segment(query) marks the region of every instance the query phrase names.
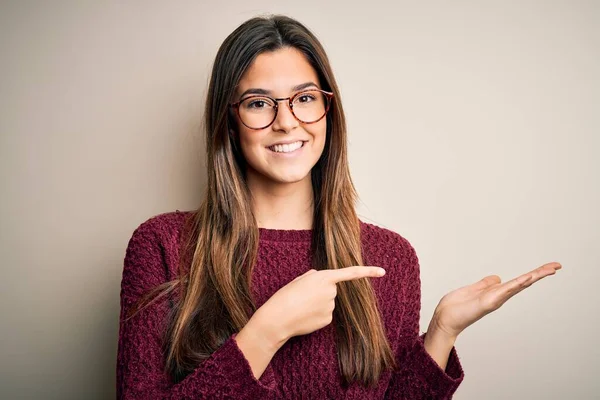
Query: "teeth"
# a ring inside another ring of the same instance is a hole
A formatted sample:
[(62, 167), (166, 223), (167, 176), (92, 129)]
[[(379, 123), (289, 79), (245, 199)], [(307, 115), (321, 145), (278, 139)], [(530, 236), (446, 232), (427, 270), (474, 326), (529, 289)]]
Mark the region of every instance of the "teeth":
[(303, 143), (302, 141), (298, 141), (290, 144), (276, 145), (269, 147), (272, 151), (285, 153), (294, 151), (301, 147), (302, 147)]

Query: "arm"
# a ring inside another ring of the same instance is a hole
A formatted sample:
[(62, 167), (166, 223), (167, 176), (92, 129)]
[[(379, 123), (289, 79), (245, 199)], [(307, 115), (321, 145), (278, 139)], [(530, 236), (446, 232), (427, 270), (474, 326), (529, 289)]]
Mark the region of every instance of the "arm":
[(440, 332), (434, 331), (430, 324), (427, 334), (424, 338), (424, 346), (427, 352), (436, 362), (442, 370), (446, 369), (447, 364), (450, 353), (454, 346), (456, 338), (449, 337)]
[(428, 333), (419, 334), (419, 321), (421, 305), (420, 271), (418, 259), (414, 249), (406, 240), (405, 244), (408, 248), (408, 256), (401, 258), (406, 262), (401, 267), (404, 272), (401, 282), (400, 294), (401, 319), (399, 344), (395, 356), (399, 366), (399, 371), (394, 371), (384, 398), (388, 399), (450, 399), (464, 378), (464, 373), (454, 346), (454, 341), (448, 339), (432, 330)]
[[(276, 383), (273, 371), (269, 362), (276, 350), (270, 354), (261, 347), (257, 350), (255, 345), (246, 339), (254, 337), (260, 326), (255, 323), (249, 324), (238, 333), (232, 335), (207, 359), (179, 383), (173, 384), (164, 370), (164, 359), (161, 345), (169, 309), (168, 302), (160, 300), (150, 305), (128, 321), (124, 321), (125, 313), (145, 292), (169, 279), (168, 269), (163, 256), (164, 243), (160, 241), (158, 232), (162, 227), (151, 219), (140, 226), (134, 233), (129, 242), (125, 257), (121, 289), (121, 314), (118, 347), (117, 368), (117, 396), (121, 399), (181, 399), (185, 398), (206, 399), (221, 399), (225, 398), (250, 399), (270, 397), (276, 389)], [(249, 361), (244, 352), (248, 353), (253, 365)]]

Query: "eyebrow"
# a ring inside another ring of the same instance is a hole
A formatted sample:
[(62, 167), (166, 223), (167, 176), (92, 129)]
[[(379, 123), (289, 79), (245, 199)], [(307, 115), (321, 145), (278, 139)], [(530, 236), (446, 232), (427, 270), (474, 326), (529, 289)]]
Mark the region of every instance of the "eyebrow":
[[(272, 95), (272, 91), (260, 88), (249, 88), (241, 94), (239, 98), (241, 99), (245, 96), (249, 94), (251, 94)], [(295, 86), (291, 88), (291, 91), (294, 92), (302, 90), (313, 86), (318, 88), (318, 85), (313, 82), (309, 81)]]

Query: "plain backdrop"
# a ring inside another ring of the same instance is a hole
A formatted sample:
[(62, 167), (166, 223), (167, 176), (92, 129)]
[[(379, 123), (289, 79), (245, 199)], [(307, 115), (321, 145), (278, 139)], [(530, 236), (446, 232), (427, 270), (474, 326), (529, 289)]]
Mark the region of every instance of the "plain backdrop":
[(507, 280), (552, 260), (562, 262), (563, 269), (509, 300), (504, 306), (469, 327), (455, 343), (467, 376), (454, 397), (458, 399), (592, 399), (600, 394), (600, 297), (598, 290), (600, 263), (600, 82), (600, 1), (458, 1), (454, 2), (344, 1), (72, 1), (4, 1), (0, 7), (0, 228), (1, 278), (0, 397), (4, 399), (114, 399), (120, 285), (125, 249), (134, 229), (149, 217), (164, 212), (197, 208), (205, 180), (202, 134), (199, 129), (210, 70), (219, 45), (243, 21), (261, 13), (283, 13), (304, 22), (323, 43), (337, 76), (348, 121), (351, 171), (361, 198), (358, 208), (362, 219), (394, 230), (412, 242), (420, 259), (422, 286), (421, 330), (426, 329), (435, 306), (445, 293), (494, 273)]

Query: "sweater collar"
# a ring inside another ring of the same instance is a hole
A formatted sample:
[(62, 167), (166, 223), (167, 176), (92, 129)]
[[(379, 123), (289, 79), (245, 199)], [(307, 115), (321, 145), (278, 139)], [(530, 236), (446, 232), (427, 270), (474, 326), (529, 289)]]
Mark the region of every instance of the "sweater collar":
[(279, 242), (310, 242), (312, 238), (312, 229), (303, 229), (299, 230), (287, 229), (282, 229), (260, 228), (259, 226), (259, 239), (261, 240)]

